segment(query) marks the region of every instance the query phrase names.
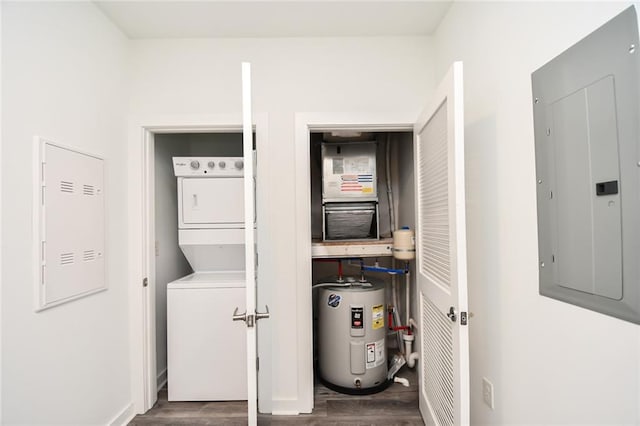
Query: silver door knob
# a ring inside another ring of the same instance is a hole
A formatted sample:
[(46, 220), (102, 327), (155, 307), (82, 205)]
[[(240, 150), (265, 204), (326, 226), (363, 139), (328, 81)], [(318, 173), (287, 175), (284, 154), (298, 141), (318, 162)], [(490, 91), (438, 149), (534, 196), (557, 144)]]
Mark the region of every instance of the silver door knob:
[(245, 321), (246, 323), (246, 312), (241, 313), (243, 314), (238, 314), (238, 307), (236, 307), (233, 313), (232, 318), (233, 321)]
[(248, 316), (246, 312), (245, 312), (241, 314), (238, 314), (238, 308), (236, 307), (232, 316), (232, 320), (235, 321), (243, 321), (245, 322), (247, 327), (250, 328), (254, 327), (255, 319), (256, 319), (254, 315), (249, 314)]
[(456, 320), (456, 314), (455, 309), (454, 307), (450, 307), (448, 314), (447, 312), (447, 317), (453, 322), (457, 321)]
[(265, 312), (263, 313), (256, 311), (255, 315), (256, 321), (262, 319), (266, 319), (270, 318), (270, 314), (268, 306), (269, 305), (265, 305)]

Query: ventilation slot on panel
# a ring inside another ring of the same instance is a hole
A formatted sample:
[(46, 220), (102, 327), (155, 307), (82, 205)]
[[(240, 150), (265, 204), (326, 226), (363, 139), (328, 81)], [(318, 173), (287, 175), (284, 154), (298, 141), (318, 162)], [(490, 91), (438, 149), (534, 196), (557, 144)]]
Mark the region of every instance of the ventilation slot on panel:
[(430, 405), (431, 410), (439, 425), (454, 425), (454, 373), (453, 350), (453, 322), (421, 293), (422, 315), (422, 366), (423, 386), (422, 391)]
[(92, 261), (96, 259), (96, 255), (94, 250), (85, 250), (83, 253), (83, 259), (85, 262)]
[(73, 182), (64, 181), (60, 181), (60, 190), (61, 192), (72, 193), (74, 192), (74, 186)]
[(74, 254), (72, 253), (61, 253), (60, 256), (60, 264), (63, 265), (73, 264), (74, 262)]
[(93, 185), (85, 185), (87, 184), (83, 185), (83, 193), (84, 195), (93, 196), (95, 193), (95, 189)]

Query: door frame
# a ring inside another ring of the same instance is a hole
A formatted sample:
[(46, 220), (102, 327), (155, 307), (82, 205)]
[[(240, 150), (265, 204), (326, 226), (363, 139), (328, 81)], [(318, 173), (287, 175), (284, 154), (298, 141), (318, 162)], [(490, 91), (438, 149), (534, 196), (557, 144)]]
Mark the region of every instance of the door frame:
[(310, 413), (314, 406), (313, 349), (313, 335), (312, 304), (311, 212), (310, 151), (310, 132), (338, 130), (343, 129), (380, 132), (387, 131), (413, 131), (415, 122), (421, 111), (405, 111), (399, 112), (352, 113), (296, 113), (295, 118), (295, 195), (296, 199), (295, 224), (296, 243), (295, 268), (295, 279), (298, 284), (296, 298), (297, 338), (297, 370), (298, 384), (297, 413)]
[[(155, 233), (154, 152), (155, 134), (211, 132), (215, 133), (242, 132), (242, 116), (238, 114), (228, 115), (184, 116), (162, 116), (135, 120), (129, 129), (128, 166), (128, 224), (129, 292), (131, 396), (135, 412), (141, 414), (149, 410), (157, 399), (155, 316)], [(259, 372), (258, 395), (261, 411), (270, 410), (271, 392), (271, 369), (265, 367)], [(268, 153), (268, 118), (266, 113), (253, 115), (253, 122), (257, 145), (263, 153)], [(262, 365), (270, 365), (271, 353), (271, 340), (267, 333), (259, 333), (259, 354), (266, 362)], [(260, 166), (257, 170), (257, 182), (267, 182), (268, 156), (258, 154)], [(264, 191), (257, 191), (258, 196), (256, 202), (259, 222), (266, 223), (266, 213)], [(259, 240), (266, 230), (257, 230)], [(144, 277), (148, 280), (147, 287), (143, 286)], [(265, 235), (261, 241), (269, 241)]]

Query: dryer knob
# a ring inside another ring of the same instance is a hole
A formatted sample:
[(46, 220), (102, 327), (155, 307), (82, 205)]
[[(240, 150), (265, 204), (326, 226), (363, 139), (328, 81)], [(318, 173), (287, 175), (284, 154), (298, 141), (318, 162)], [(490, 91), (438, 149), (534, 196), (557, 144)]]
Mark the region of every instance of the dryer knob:
[(220, 168), (224, 169), (226, 167), (226, 163), (224, 161), (220, 161), (218, 164)]
[(236, 169), (242, 170), (244, 166), (244, 164), (242, 160), (237, 160), (239, 161), (235, 161), (235, 165)]
[(197, 169), (201, 166), (200, 165), (199, 161), (196, 160), (192, 160), (190, 163), (191, 168), (193, 169)]
[(215, 162), (213, 161), (209, 161), (208, 163), (208, 167), (212, 169), (215, 167)]

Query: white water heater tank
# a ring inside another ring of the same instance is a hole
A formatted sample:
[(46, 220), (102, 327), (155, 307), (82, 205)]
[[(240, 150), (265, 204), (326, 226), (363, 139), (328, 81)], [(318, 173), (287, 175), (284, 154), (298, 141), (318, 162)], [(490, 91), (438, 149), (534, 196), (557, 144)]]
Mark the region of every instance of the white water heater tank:
[(320, 380), (328, 387), (339, 392), (351, 394), (370, 394), (383, 390), (388, 386), (387, 375), (386, 337), (385, 292), (384, 284), (380, 281), (368, 280), (365, 284), (350, 278), (346, 281), (352, 285), (346, 287), (336, 286), (321, 287), (318, 296), (318, 363)]

